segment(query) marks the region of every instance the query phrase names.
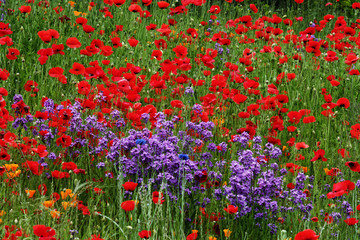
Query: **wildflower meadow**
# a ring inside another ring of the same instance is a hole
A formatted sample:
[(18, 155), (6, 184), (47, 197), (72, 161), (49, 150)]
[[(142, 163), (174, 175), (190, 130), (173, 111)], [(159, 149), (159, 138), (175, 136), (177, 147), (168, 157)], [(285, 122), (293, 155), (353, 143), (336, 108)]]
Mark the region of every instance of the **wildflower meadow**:
[(349, 0), (310, 1), (306, 0), (166, 0), (81, 0), (67, 1), (39, 0), (0, 0), (0, 239), (5, 240), (134, 240), (139, 239), (174, 240), (297, 240), (360, 239), (359, 221), (360, 217), (360, 126), (360, 2)]

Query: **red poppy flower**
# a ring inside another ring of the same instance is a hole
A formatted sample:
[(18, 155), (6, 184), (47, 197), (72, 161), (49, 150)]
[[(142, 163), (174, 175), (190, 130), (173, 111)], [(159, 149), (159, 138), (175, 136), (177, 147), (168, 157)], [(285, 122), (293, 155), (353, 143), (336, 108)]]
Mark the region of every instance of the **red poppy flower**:
[(145, 6), (149, 6), (152, 2), (152, 0), (142, 0), (142, 2)]
[(129, 200), (127, 201), (123, 201), (125, 202), (121, 203), (121, 208), (127, 212), (129, 211), (133, 211), (135, 208), (135, 201), (133, 200)]
[(250, 115), (256, 116), (260, 115), (260, 112), (258, 110), (260, 106), (257, 104), (250, 104), (247, 108), (247, 112), (251, 114)]
[(176, 54), (177, 57), (181, 58), (185, 58), (188, 52), (188, 49), (186, 47), (179, 45), (177, 47), (173, 48), (173, 50)]
[(297, 143), (296, 144), (296, 148), (297, 150), (304, 149), (308, 148), (310, 146), (308, 145), (304, 142), (299, 142)]
[(295, 237), (294, 240), (317, 240), (319, 237), (319, 235), (315, 235), (317, 234), (312, 230), (310, 229), (307, 229), (303, 231), (298, 233)]
[(290, 19), (284, 19), (283, 22), (286, 26), (287, 25), (292, 26), (293, 25), (293, 21)]
[(37, 225), (33, 226), (33, 233), (37, 236), (41, 238), (39, 239), (50, 239), (56, 234), (55, 230), (50, 227), (48, 227), (44, 225)]
[(171, 102), (171, 106), (175, 108), (180, 108), (184, 107), (184, 103), (183, 105), (182, 101), (178, 100), (172, 100)]
[(122, 5), (127, 1), (125, 0), (113, 0), (113, 2), (116, 7), (120, 7)]
[(22, 7), (18, 8), (21, 13), (30, 13), (31, 11), (31, 6), (20, 6)]
[(47, 189), (47, 188), (46, 184), (41, 184), (38, 186), (38, 190), (41, 195), (46, 195)]
[(101, 49), (100, 55), (109, 56), (113, 53), (112, 47), (110, 46), (103, 46)]
[(105, 193), (101, 188), (99, 188), (95, 187), (94, 190), (95, 193), (99, 195)]
[(95, 31), (95, 28), (90, 25), (84, 24), (82, 26), (84, 32), (89, 33), (91, 33)]
[(6, 148), (2, 148), (0, 152), (0, 160), (9, 161), (11, 157), (7, 152), (5, 149)]
[(81, 44), (79, 40), (75, 37), (71, 37), (66, 40), (66, 45), (70, 48), (77, 48), (81, 47)]
[(139, 41), (134, 38), (130, 38), (128, 41), (129, 45), (132, 47), (136, 47), (139, 42)]
[(134, 191), (136, 188), (138, 184), (138, 183), (131, 182), (127, 182), (122, 185), (126, 191)]
[(352, 126), (351, 127), (350, 133), (352, 138), (360, 139), (360, 124), (358, 123)]
[(75, 163), (71, 162), (63, 162), (62, 165), (62, 169), (65, 170), (73, 170), (77, 169), (77, 165)]
[(86, 174), (86, 173), (85, 169), (75, 169), (72, 171), (76, 174)]
[(163, 193), (157, 192), (159, 191), (154, 191), (152, 194), (152, 201), (156, 204), (162, 204), (166, 201), (163, 198)]
[(327, 54), (328, 55), (324, 57), (325, 60), (329, 62), (333, 62), (338, 60), (339, 59), (336, 55), (337, 53), (333, 51), (328, 51)]
[(56, 54), (65, 55), (64, 51), (63, 53), (64, 47), (64, 45), (62, 44), (56, 45), (58, 44), (52, 44), (52, 48), (54, 56)]
[(13, 32), (9, 27), (9, 23), (6, 24), (2, 22), (0, 22), (0, 37), (4, 37), (3, 36), (12, 34)]
[(217, 14), (221, 12), (221, 10), (220, 6), (216, 5), (213, 5), (209, 8), (211, 9), (207, 12), (209, 12), (213, 14)]
[(352, 4), (352, 8), (355, 9), (360, 9), (360, 2), (356, 2)]
[(207, 181), (208, 177), (207, 171), (205, 170), (201, 172), (200, 175), (195, 175), (195, 177), (194, 177), (196, 181), (200, 182), (198, 183), (203, 183)]
[(162, 52), (159, 50), (153, 50), (151, 57), (151, 61), (153, 59), (157, 59), (155, 60), (161, 61), (162, 59)]
[(350, 193), (348, 192), (355, 189), (355, 184), (349, 180), (345, 180), (347, 181), (338, 182), (340, 183), (335, 183), (333, 186), (332, 192), (331, 192), (327, 194), (327, 198), (330, 199), (341, 196), (346, 193), (346, 194)]
[(12, 46), (14, 44), (12, 40), (13, 39), (7, 36), (5, 37), (0, 38), (0, 45), (4, 45), (6, 44), (8, 46)]
[(6, 56), (9, 60), (13, 60), (17, 59), (16, 55), (17, 57), (20, 53), (18, 49), (13, 48), (9, 48), (8, 50), (8, 54)]
[(66, 148), (70, 146), (72, 142), (71, 136), (70, 136), (63, 134), (61, 137), (57, 138), (56, 143), (59, 147), (60, 145), (64, 148)]
[(352, 226), (358, 223), (359, 221), (355, 218), (349, 218), (343, 221), (347, 224), (347, 225)]
[(346, 64), (349, 65), (355, 64), (357, 62), (359, 58), (355, 53), (349, 53), (347, 56), (347, 57), (345, 61)]
[(315, 156), (309, 161), (313, 162), (320, 159), (323, 161), (327, 161), (328, 160), (324, 157), (325, 153), (325, 150), (321, 149), (317, 150), (316, 152), (314, 151)]
[(82, 17), (78, 17), (76, 20), (76, 23), (80, 25), (82, 25), (86, 24), (88, 20), (87, 19)]
[(112, 43), (114, 48), (118, 48), (122, 46), (121, 39), (118, 37), (113, 37), (115, 38), (111, 38)]
[(346, 108), (347, 109), (350, 105), (350, 101), (346, 98), (339, 98), (336, 104), (337, 104), (337, 106)]
[[(38, 145), (38, 147), (36, 148), (32, 148), (32, 151), (38, 154), (39, 157), (45, 157), (49, 154), (48, 153), (46, 150), (46, 146), (44, 145)], [(45, 111), (45, 115), (48, 115), (47, 111), (46, 113)], [(46, 116), (45, 118), (47, 118)]]
[(51, 176), (56, 179), (70, 178), (70, 177), (69, 173), (65, 172), (61, 172), (61, 171), (56, 170), (51, 172)]
[(233, 214), (238, 212), (238, 207), (236, 207), (233, 205), (228, 205), (228, 207), (223, 209), (230, 214)]
[(140, 237), (140, 238), (145, 239), (149, 239), (151, 236), (151, 231), (145, 230), (140, 231), (138, 234)]
[(160, 9), (164, 9), (168, 7), (170, 4), (168, 2), (164, 1), (159, 1), (157, 4)]
[(62, 76), (64, 71), (61, 67), (53, 67), (55, 68), (51, 68), (49, 71), (49, 75), (52, 77), (58, 78)]
[(295, 187), (296, 186), (292, 183), (288, 183), (290, 184), (287, 184), (287, 188), (290, 189), (294, 189)]
[(88, 95), (89, 95), (91, 88), (91, 86), (87, 81), (83, 80), (85, 81), (81, 81), (77, 84), (78, 92), (79, 94), (87, 96)]
[(358, 172), (360, 172), (360, 164), (357, 162), (351, 161), (349, 161), (345, 163), (346, 164), (344, 165), (349, 167), (351, 171)]
[(88, 240), (105, 240), (101, 238), (100, 235), (101, 234), (97, 235), (92, 235), (91, 238), (87, 239)]
[(4, 176), (2, 175), (5, 173), (6, 169), (5, 167), (0, 167), (0, 176)]
[(238, 94), (234, 95), (231, 99), (237, 104), (239, 104), (245, 102), (247, 100), (247, 96), (241, 94)]
[(42, 174), (44, 167), (39, 164), (38, 162), (34, 161), (26, 161), (24, 165), (25, 165), (25, 167), (29, 168), (31, 172), (35, 175), (41, 176), (40, 175)]
[(167, 42), (163, 39), (157, 39), (159, 40), (154, 40), (155, 47), (158, 49), (167, 49)]
[(137, 12), (141, 13), (142, 11), (141, 7), (139, 5), (135, 4), (131, 4), (128, 9), (130, 12)]
[(258, 10), (255, 4), (250, 4), (250, 8), (255, 14), (256, 12), (257, 14)]
[(75, 62), (74, 64), (73, 62), (72, 69), (69, 70), (70, 73), (76, 75), (81, 75), (85, 73), (85, 68), (82, 64)]
[(294, 132), (297, 128), (298, 127), (292, 126), (288, 126), (287, 129), (288, 132)]
[(343, 149), (338, 149), (338, 155), (339, 153), (342, 157), (343, 158), (350, 158), (349, 152), (347, 150)]

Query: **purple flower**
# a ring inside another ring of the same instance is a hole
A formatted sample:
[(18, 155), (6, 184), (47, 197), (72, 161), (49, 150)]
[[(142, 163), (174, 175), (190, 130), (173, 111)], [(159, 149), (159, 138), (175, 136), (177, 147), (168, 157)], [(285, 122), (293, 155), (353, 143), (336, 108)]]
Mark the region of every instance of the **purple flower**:
[(13, 98), (14, 104), (18, 103), (19, 102), (22, 100), (23, 100), (22, 95), (18, 94), (15, 94)]
[(149, 120), (150, 119), (150, 115), (148, 113), (144, 113), (142, 114), (141, 115), (140, 120), (141, 120), (146, 124)]
[(186, 88), (184, 93), (186, 94), (184, 95), (193, 95), (194, 93), (194, 91), (192, 87), (188, 87)]
[(104, 162), (100, 162), (96, 165), (98, 169), (99, 168), (104, 168), (105, 167), (105, 163)]

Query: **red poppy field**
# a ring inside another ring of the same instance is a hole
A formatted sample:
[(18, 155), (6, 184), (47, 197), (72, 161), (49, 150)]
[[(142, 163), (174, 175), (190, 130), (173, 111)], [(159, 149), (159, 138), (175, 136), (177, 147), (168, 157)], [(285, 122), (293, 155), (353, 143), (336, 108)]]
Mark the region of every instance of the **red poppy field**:
[(302, 240), (331, 239), (359, 239), (360, 202), (357, 194), (360, 190), (359, 142), (360, 138), (360, 62), (358, 53), (360, 46), (360, 2), (335, 0), (313, 2), (300, 0), (266, 2), (258, 0), (185, 0), (173, 1), (139, 0), (50, 1), (44, 0), (0, 0), (0, 183), (0, 237), (4, 240), (30, 239), (51, 240), (184, 239), (188, 240), (253, 239)]

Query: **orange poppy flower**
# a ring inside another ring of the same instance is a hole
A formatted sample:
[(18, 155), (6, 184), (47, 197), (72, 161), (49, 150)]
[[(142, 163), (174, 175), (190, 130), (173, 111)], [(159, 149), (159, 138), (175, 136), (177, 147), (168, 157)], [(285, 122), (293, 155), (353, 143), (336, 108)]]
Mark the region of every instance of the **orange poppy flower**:
[(32, 198), (36, 192), (36, 190), (25, 190), (26, 193), (29, 198)]
[(64, 193), (64, 191), (61, 191), (60, 195), (61, 193), (61, 198), (64, 199), (72, 193), (72, 190), (70, 189), (66, 189)]
[(45, 208), (49, 208), (53, 207), (54, 203), (54, 201), (52, 200), (47, 200), (49, 201), (45, 201), (44, 200), (43, 205)]
[(18, 164), (5, 164), (5, 167), (7, 171), (11, 171), (15, 172), (17, 170), (18, 166)]
[(7, 213), (3, 210), (0, 210), (0, 217), (6, 214)]
[(82, 12), (74, 11), (74, 15), (76, 16), (80, 16), (78, 15), (82, 14)]
[(224, 230), (224, 234), (226, 238), (230, 237), (230, 234), (233, 232), (228, 229), (224, 229), (223, 232)]
[(60, 213), (62, 212), (59, 211), (54, 210), (50, 211), (50, 213), (53, 219), (54, 218), (55, 219), (56, 217), (56, 219), (60, 218)]

